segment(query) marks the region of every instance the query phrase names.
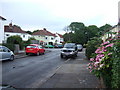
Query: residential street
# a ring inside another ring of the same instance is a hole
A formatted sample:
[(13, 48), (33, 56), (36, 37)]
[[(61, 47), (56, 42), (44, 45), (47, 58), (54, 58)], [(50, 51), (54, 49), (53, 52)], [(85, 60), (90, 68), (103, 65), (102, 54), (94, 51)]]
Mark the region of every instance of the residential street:
[[(16, 59), (13, 61), (4, 61), (2, 65), (3, 75), (3, 84), (12, 86), (16, 88), (63, 88), (61, 87), (66, 88), (80, 88), (98, 88), (100, 84), (96, 77), (89, 73), (90, 72), (86, 69), (86, 65), (90, 62), (86, 61), (84, 61), (85, 58), (84, 51), (78, 53), (78, 57), (74, 59), (73, 58), (63, 59), (60, 58), (60, 49), (49, 49), (52, 51), (50, 52), (45, 53), (45, 55), (35, 56), (29, 56), (22, 58)], [(77, 84), (75, 84), (74, 83), (74, 80), (72, 85), (69, 84), (73, 78), (74, 79), (76, 79), (76, 74), (79, 78)], [(87, 82), (85, 83), (83, 85), (83, 82)], [(71, 80), (70, 80), (68, 80), (69, 78), (71, 79)], [(70, 68), (72, 67), (73, 69)], [(62, 81), (60, 80), (63, 79)], [(61, 84), (62, 83), (64, 84)]]

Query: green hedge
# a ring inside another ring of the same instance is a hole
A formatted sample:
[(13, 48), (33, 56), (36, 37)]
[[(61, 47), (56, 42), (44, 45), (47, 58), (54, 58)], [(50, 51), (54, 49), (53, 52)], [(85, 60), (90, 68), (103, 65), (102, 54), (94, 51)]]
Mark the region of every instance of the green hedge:
[[(86, 51), (88, 50), (89, 51), (89, 55), (92, 55), (88, 57), (92, 57), (90, 59), (91, 63), (89, 63), (89, 67), (88, 65), (89, 69), (93, 72), (92, 73), (99, 77), (103, 77), (104, 82), (107, 88), (120, 88), (120, 38), (116, 38), (118, 39), (110, 39), (105, 42), (101, 44), (100, 45), (97, 49), (93, 54), (90, 54), (90, 52), (92, 52), (94, 50), (94, 46), (96, 49), (96, 45), (94, 44), (98, 41), (95, 41), (95, 42), (91, 40), (88, 44), (89, 46)], [(91, 49), (92, 51), (90, 51)], [(87, 51), (86, 53), (88, 53)]]
[(112, 76), (111, 87), (114, 88), (120, 88), (120, 40), (118, 40), (115, 44), (113, 50), (113, 55), (112, 53), (113, 57), (112, 55), (113, 62), (112, 69)]
[(2, 44), (2, 45), (7, 47), (12, 51), (14, 52), (15, 48), (14, 44), (6, 43)]
[(86, 55), (89, 60), (91, 56), (93, 52), (94, 53), (98, 46), (102, 43), (102, 39), (98, 38), (99, 37), (95, 37), (93, 38), (89, 41), (88, 42), (86, 46), (86, 48), (85, 55)]

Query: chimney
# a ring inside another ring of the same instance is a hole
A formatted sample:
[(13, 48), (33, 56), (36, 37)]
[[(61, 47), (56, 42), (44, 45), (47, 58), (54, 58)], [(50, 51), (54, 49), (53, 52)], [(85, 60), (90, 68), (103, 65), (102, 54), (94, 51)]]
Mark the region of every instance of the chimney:
[(44, 28), (42, 29), (46, 31), (46, 28)]
[(13, 28), (12, 23), (12, 21), (9, 25), (9, 28), (12, 29)]

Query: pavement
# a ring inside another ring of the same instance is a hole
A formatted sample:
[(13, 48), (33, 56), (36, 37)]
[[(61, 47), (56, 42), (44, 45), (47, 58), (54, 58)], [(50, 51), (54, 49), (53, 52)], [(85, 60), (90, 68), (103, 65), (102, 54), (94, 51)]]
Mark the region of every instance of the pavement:
[(90, 73), (86, 66), (88, 66), (86, 65), (90, 62), (84, 58), (84, 59), (71, 60), (67, 62), (61, 66), (57, 69), (55, 74), (50, 77), (47, 81), (40, 86), (40, 88), (103, 88), (101, 81), (94, 75)]

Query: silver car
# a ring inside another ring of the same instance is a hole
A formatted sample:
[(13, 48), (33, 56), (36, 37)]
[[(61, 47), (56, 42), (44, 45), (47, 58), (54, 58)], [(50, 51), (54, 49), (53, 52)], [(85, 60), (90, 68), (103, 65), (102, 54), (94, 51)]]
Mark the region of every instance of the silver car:
[(69, 57), (77, 57), (78, 50), (77, 49), (77, 45), (74, 43), (66, 43), (62, 49), (61, 52), (60, 56), (62, 57), (60, 58)]
[(77, 47), (78, 51), (82, 51), (83, 50), (83, 46), (81, 44), (77, 44)]
[(4, 46), (0, 46), (0, 61), (5, 60), (14, 60), (14, 54), (11, 50)]

